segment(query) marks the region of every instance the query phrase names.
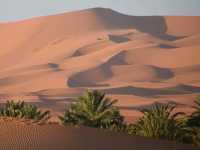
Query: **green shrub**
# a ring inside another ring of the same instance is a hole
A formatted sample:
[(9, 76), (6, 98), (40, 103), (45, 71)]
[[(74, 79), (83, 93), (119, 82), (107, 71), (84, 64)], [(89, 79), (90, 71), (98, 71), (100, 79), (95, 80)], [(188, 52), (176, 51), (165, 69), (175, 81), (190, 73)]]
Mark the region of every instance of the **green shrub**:
[(123, 125), (123, 118), (120, 114), (119, 110), (114, 106), (113, 105), (117, 102), (116, 100), (112, 101), (108, 98), (105, 97), (105, 94), (95, 90), (96, 91), (86, 91), (84, 95), (78, 98), (76, 102), (72, 104), (71, 104), (70, 108), (66, 109), (64, 115), (59, 117), (62, 123), (65, 124), (82, 125), (99, 128), (104, 128), (116, 130), (120, 129)]
[(193, 138), (192, 136), (193, 143), (194, 145), (200, 148), (200, 127), (196, 128), (193, 128)]
[(196, 106), (194, 106), (195, 111), (193, 112), (191, 116), (189, 116), (188, 122), (188, 126), (193, 127), (200, 127), (200, 98), (199, 96), (195, 102)]
[(15, 118), (26, 119), (33, 120), (35, 122), (43, 122), (49, 119), (49, 115), (50, 113), (49, 111), (45, 111), (43, 112), (39, 110), (38, 109), (36, 106), (29, 104), (27, 104), (22, 101), (14, 102), (16, 101), (7, 101), (7, 102), (4, 107), (0, 108), (0, 116), (5, 117), (10, 117)]
[(200, 97), (198, 97), (196, 101), (194, 101), (196, 105), (197, 106), (192, 107), (196, 110), (188, 117), (187, 125), (189, 129), (190, 128), (192, 131), (192, 141), (193, 139), (192, 143), (196, 146), (200, 147)]
[(24, 106), (24, 102), (22, 102), (18, 101), (20, 102), (8, 101), (7, 102), (5, 105), (5, 107), (1, 108), (0, 109), (0, 115), (3, 116), (8, 117), (12, 117), (16, 118), (14, 117), (19, 117), (19, 118), (23, 117), (22, 111), (20, 110), (22, 110)]
[(130, 124), (128, 127), (128, 133), (131, 134), (140, 136), (149, 137), (160, 139), (175, 140), (181, 142), (189, 142), (189, 139), (191, 134), (189, 129), (187, 128), (186, 123), (186, 119), (182, 117), (183, 113), (180, 113), (172, 114), (173, 109), (174, 111), (175, 106), (165, 105), (161, 105), (155, 104), (151, 109), (147, 110), (142, 110), (141, 112), (145, 115), (139, 119), (135, 124)]

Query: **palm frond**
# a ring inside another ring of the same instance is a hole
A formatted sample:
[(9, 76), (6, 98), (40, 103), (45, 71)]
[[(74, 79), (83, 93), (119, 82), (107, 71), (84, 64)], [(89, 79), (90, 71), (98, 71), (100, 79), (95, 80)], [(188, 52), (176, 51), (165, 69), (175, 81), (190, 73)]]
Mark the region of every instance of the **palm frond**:
[(111, 99), (105, 97), (105, 93), (100, 92), (96, 90), (92, 91), (87, 90), (83, 95), (78, 98), (76, 103), (72, 104), (70, 108), (66, 109), (66, 110), (63, 116), (59, 117), (62, 123), (65, 124), (85, 125), (88, 126), (102, 128), (108, 128), (112, 126), (113, 127), (114, 123), (116, 126), (123, 123), (123, 118), (120, 114), (118, 110), (115, 106), (112, 106), (118, 101), (116, 100), (109, 100)]
[(35, 122), (47, 121), (49, 118), (49, 116), (50, 112), (48, 111), (43, 112), (39, 110), (38, 109), (35, 105), (27, 104), (25, 102), (21, 101), (16, 101), (18, 102), (12, 101), (7, 101), (4, 107), (0, 108), (0, 116), (6, 117), (10, 117), (24, 119), (33, 120)]

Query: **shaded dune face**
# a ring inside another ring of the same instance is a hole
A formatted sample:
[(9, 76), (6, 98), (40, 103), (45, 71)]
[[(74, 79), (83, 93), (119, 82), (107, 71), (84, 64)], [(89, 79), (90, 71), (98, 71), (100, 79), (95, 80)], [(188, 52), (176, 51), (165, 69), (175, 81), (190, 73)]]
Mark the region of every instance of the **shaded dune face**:
[[(138, 82), (160, 82), (174, 77), (174, 72), (169, 69), (165, 68), (161, 68), (153, 66), (131, 65), (113, 65), (109, 63), (107, 63), (102, 65), (80, 73), (78, 73), (70, 77), (68, 81), (68, 85), (72, 87), (79, 87), (102, 86), (106, 86), (110, 85), (109, 83), (109, 79), (113, 80), (117, 82), (117, 80), (121, 79), (121, 83), (122, 81), (127, 84), (128, 84), (135, 81)], [(135, 73), (131, 75), (132, 76), (125, 74), (129, 71)], [(91, 75), (93, 78), (93, 80), (91, 80)]]
[(180, 95), (184, 94), (199, 93), (200, 91), (200, 87), (191, 86), (183, 85), (178, 85), (174, 87), (158, 88), (147, 88), (133, 87), (129, 86), (129, 87), (116, 88), (105, 90), (104, 91), (111, 94), (116, 94), (129, 95), (133, 94), (134, 95), (148, 97), (155, 97), (161, 95), (174, 95), (172, 94)]
[(135, 29), (141, 32), (147, 33), (151, 35), (160, 37), (161, 38), (171, 40), (175, 40), (176, 38), (176, 36), (171, 36), (166, 34), (167, 29), (167, 25), (164, 17), (156, 16), (147, 17), (127, 16), (113, 11), (109, 9), (106, 10), (102, 9), (95, 9), (96, 16), (97, 16), (99, 20), (103, 20), (103, 22), (104, 26), (108, 29)]
[(174, 101), (182, 107), (188, 107), (193, 105), (193, 99), (199, 94), (200, 81), (199, 77), (200, 53), (200, 17), (146, 16), (129, 16), (114, 11), (110, 9), (97, 8), (31, 19), (10, 23), (0, 23), (0, 102), (4, 102), (9, 99), (20, 99), (38, 104), (43, 107), (47, 107), (57, 114), (61, 112), (74, 98), (80, 95), (85, 89), (96, 89), (103, 90), (113, 98), (119, 99), (118, 107), (123, 107), (122, 113), (128, 116), (137, 116), (135, 107), (150, 105), (157, 101), (162, 102)]

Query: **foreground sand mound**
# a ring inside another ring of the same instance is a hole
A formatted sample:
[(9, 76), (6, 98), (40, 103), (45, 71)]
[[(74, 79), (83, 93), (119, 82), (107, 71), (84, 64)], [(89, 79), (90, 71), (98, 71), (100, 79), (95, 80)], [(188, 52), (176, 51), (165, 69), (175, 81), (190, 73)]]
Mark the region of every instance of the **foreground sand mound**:
[(127, 150), (131, 150), (135, 148), (138, 150), (144, 150), (148, 149), (157, 150), (170, 150), (168, 149), (175, 150), (197, 150), (191, 146), (187, 145), (178, 144), (173, 142), (161, 141), (149, 139), (138, 137), (133, 137), (122, 134), (114, 133), (106, 131), (101, 131), (96, 129), (92, 129), (84, 127), (79, 128), (71, 127), (65, 127), (58, 125), (41, 125), (43, 126), (35, 125), (27, 125), (22, 123), (11, 121), (13, 122), (8, 122), (0, 121), (0, 149), (3, 150), (56, 150), (54, 149), (64, 150), (68, 149), (69, 150), (103, 150), (101, 149), (108, 150), (112, 149), (119, 150), (125, 149)]
[(200, 73), (199, 69), (200, 61), (200, 37), (200, 17), (142, 16), (130, 16), (119, 13), (110, 9), (98, 8), (84, 10), (45, 17), (34, 18), (22, 21), (7, 23), (0, 23), (0, 102), (4, 102), (11, 99), (21, 99), (29, 102), (36, 103), (42, 107), (47, 107), (57, 114), (62, 112), (65, 106), (69, 104), (73, 98), (80, 95), (85, 89), (98, 89), (108, 92), (109, 96), (119, 99), (118, 105), (127, 116), (132, 116), (136, 117), (138, 114), (136, 107), (151, 105), (157, 101), (162, 102), (174, 101), (182, 107), (184, 107), (187, 113), (193, 104), (193, 100), (199, 94), (200, 81), (199, 77)]

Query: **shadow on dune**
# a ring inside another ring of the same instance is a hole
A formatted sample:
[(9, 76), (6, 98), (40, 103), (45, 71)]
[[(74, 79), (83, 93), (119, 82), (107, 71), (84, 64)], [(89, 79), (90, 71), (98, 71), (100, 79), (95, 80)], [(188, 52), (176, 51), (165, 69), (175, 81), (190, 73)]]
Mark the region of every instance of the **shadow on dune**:
[[(119, 55), (117, 55), (112, 58), (107, 62), (106, 63), (94, 68), (81, 72), (71, 76), (68, 80), (67, 85), (70, 87), (102, 87), (109, 86), (109, 83), (106, 84), (106, 79), (107, 80), (114, 78), (123, 74), (113, 74), (112, 67), (116, 65), (120, 65), (122, 68), (123, 64), (125, 67), (127, 63), (123, 60), (123, 53), (119, 53)], [(136, 75), (136, 78), (133, 74), (132, 80), (139, 82), (145, 82), (143, 81), (154, 82), (160, 82), (174, 77), (174, 74), (172, 70), (167, 68), (162, 68), (154, 66), (148, 65), (146, 65), (144, 66), (139, 67), (139, 69), (143, 67), (147, 70), (151, 70), (153, 75), (154, 76), (150, 78), (151, 75), (147, 75), (146, 78), (143, 78), (139, 79), (139, 76), (141, 75)], [(138, 67), (133, 65), (132, 64), (132, 68), (137, 70)], [(102, 82), (105, 82), (104, 84), (100, 83)]]
[(93, 10), (96, 14), (98, 18), (99, 17), (103, 22), (106, 27), (109, 28), (114, 29), (112, 28), (125, 29), (136, 29), (142, 32), (147, 33), (153, 36), (154, 36), (167, 40), (172, 41), (177, 39), (178, 37), (166, 34), (167, 28), (166, 22), (164, 17), (158, 16), (153, 16), (149, 17), (143, 16), (132, 16), (124, 15), (115, 11), (114, 11), (110, 9), (96, 8)]
[(112, 77), (112, 72), (108, 64), (104, 64), (97, 67), (81, 72), (76, 74), (72, 76), (68, 79), (67, 84), (70, 87), (94, 87), (109, 86), (106, 84), (101, 84), (97, 82), (105, 81), (104, 80), (109, 78)]
[(36, 78), (44, 76), (48, 73), (56, 72), (61, 71), (63, 70), (61, 69), (60, 69), (58, 64), (52, 63), (47, 63), (49, 64), (35, 65), (31, 66), (17, 69), (11, 70), (13, 71), (4, 72), (4, 74), (11, 74), (2, 78), (0, 76), (0, 87), (13, 85), (20, 84), (24, 82), (27, 82), (31, 80), (38, 79)]
[(157, 46), (160, 48), (167, 49), (173, 49), (178, 48), (178, 47), (165, 44), (161, 44)]
[(110, 42), (110, 41), (102, 39), (103, 40), (96, 39), (98, 40), (97, 42), (93, 42), (91, 43), (78, 48), (71, 56), (72, 57), (77, 57), (93, 53), (99, 51), (103, 50), (104, 49), (107, 47), (111, 46), (113, 44), (108, 43), (110, 44), (107, 43)]
[(129, 86), (125, 87), (113, 88), (101, 90), (108, 94), (130, 95), (134, 95), (144, 97), (156, 97), (162, 95), (176, 95), (187, 94), (200, 93), (200, 87), (191, 86), (185, 85), (176, 85), (178, 86), (163, 88), (144, 88)]
[[(63, 112), (68, 105), (74, 101), (75, 97), (65, 96), (64, 95), (50, 96), (45, 95), (33, 94), (28, 97), (29, 95), (26, 95), (26, 99), (22, 98), (23, 99), (16, 99), (10, 98), (10, 96), (12, 97), (9, 93), (9, 95), (4, 94), (0, 94), (0, 98), (1, 102), (0, 101), (0, 106), (5, 105), (5, 103), (7, 100), (24, 101), (37, 106), (40, 108), (44, 108), (46, 109), (53, 110), (53, 112)], [(35, 99), (31, 97), (33, 96), (37, 96), (39, 101), (35, 101)], [(13, 95), (14, 97), (16, 96), (14, 95)]]
[(166, 104), (178, 106), (184, 106), (182, 107), (186, 106), (186, 105), (172, 101), (166, 101), (165, 103), (155, 102), (154, 102), (151, 104), (144, 105), (132, 106), (119, 106), (117, 107), (121, 110), (134, 110), (141, 111), (145, 109), (152, 109), (152, 107), (154, 107), (156, 105), (166, 105)]
[(156, 75), (158, 79), (158, 82), (160, 80), (164, 80), (169, 79), (174, 77), (174, 74), (172, 70), (167, 68), (162, 68), (150, 65), (147, 65), (148, 68), (148, 66), (154, 70)]
[(59, 112), (62, 111), (64, 111), (65, 108), (79, 96), (81, 96), (84, 90), (85, 89), (78, 89), (73, 91), (68, 91), (68, 89), (63, 88), (58, 89), (50, 89), (34, 92), (29, 94), (35, 96), (39, 99), (39, 102), (32, 102), (35, 104), (39, 106), (40, 107), (48, 108)]
[(130, 41), (130, 39), (126, 37), (118, 35), (108, 35), (109, 39), (110, 40), (116, 43), (122, 43)]

